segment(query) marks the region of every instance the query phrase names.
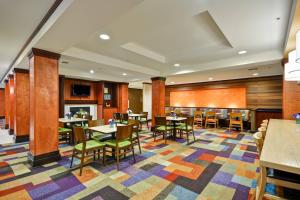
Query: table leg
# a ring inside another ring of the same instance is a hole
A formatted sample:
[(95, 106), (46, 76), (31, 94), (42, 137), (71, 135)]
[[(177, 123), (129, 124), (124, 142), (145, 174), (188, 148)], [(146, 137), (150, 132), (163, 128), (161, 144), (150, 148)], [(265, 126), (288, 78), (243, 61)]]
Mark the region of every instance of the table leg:
[(256, 194), (256, 200), (262, 200), (265, 192), (266, 180), (267, 173), (266, 171), (266, 167), (262, 166), (261, 167), (261, 168), (259, 180), (257, 185)]
[(176, 140), (176, 123), (177, 122), (173, 121), (173, 139)]

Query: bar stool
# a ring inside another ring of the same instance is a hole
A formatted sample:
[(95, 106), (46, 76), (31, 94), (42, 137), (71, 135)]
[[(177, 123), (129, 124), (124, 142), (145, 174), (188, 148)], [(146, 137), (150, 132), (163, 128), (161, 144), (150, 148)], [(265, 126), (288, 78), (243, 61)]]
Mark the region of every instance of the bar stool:
[(267, 128), (262, 126), (263, 127), (258, 128), (258, 131), (262, 133), (262, 138), (265, 139)]
[(257, 132), (253, 135), (253, 139), (254, 138), (257, 148), (257, 150), (260, 156), (262, 149), (264, 140), (262, 134), (263, 133), (259, 131)]

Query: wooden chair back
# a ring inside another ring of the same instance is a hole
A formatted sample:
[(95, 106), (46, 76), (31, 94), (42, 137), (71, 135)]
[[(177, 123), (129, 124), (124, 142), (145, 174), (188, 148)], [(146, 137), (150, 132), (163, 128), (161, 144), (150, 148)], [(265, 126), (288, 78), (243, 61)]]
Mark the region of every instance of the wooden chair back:
[(59, 122), (59, 126), (60, 128), (64, 128), (64, 123), (63, 122)]
[(166, 117), (158, 116), (156, 117), (155, 118), (155, 125), (158, 126), (165, 126), (166, 124)]
[(129, 117), (128, 113), (123, 113), (122, 116), (122, 121), (128, 121)]
[(235, 113), (231, 112), (230, 115), (230, 120), (233, 121), (238, 121), (242, 122), (243, 121), (242, 114), (243, 113)]
[(206, 114), (206, 119), (216, 119), (216, 112), (214, 111), (207, 111)]
[(203, 117), (203, 112), (201, 111), (194, 111), (194, 119), (202, 119)]
[(86, 138), (84, 130), (82, 127), (74, 126), (73, 125), (73, 129), (75, 144), (83, 143), (85, 146), (86, 140)]
[(139, 131), (140, 121), (138, 120), (129, 119), (128, 121), (128, 125), (132, 125), (133, 127), (133, 132), (138, 132)]
[(116, 137), (117, 142), (120, 141), (127, 139), (132, 138), (133, 125), (129, 124), (131, 125), (121, 126), (117, 126), (117, 130)]
[(116, 120), (121, 120), (122, 116), (121, 118), (121, 113), (113, 113), (113, 118)]
[(175, 112), (176, 116), (182, 116), (182, 114), (180, 110), (178, 109), (176, 109)]
[(148, 120), (148, 112), (144, 112), (140, 113), (144, 115), (140, 118), (146, 118), (144, 119)]
[(104, 119), (100, 119), (96, 120), (89, 120), (88, 122), (88, 126), (91, 127), (100, 126), (105, 124)]

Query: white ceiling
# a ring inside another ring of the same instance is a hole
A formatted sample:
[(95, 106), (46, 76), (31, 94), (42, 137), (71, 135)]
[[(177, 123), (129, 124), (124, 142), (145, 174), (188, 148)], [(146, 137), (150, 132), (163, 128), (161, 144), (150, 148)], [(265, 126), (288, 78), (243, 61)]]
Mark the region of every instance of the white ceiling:
[[(221, 80), (253, 76), (247, 69), (254, 66), (259, 68), (259, 76), (274, 75), (281, 74), (280, 61), (283, 56), (283, 50), (293, 0), (228, 0), (224, 1), (214, 0), (191, 0), (187, 1), (177, 0), (113, 0), (109, 1), (103, 0), (66, 0), (69, 4), (33, 46), (63, 54), (61, 61), (68, 61), (68, 64), (60, 63), (60, 73), (74, 77), (98, 80), (106, 80), (127, 81), (137, 85), (144, 81), (149, 81), (152, 76), (167, 76), (167, 80), (180, 83), (206, 81), (209, 75)], [(98, 39), (100, 33), (108, 33), (112, 39), (106, 41)], [(25, 55), (16, 66), (26, 68), (28, 63)], [(246, 50), (248, 54), (238, 55), (239, 50)], [(174, 63), (180, 63), (182, 67), (173, 67)], [(92, 68), (96, 72), (93, 74), (88, 73)], [(174, 75), (180, 73), (190, 73), (182, 75)], [(129, 75), (123, 77), (122, 72)]]
[(2, 77), (29, 37), (45, 15), (55, 0), (28, 0), (24, 1), (16, 0), (1, 0), (0, 3), (0, 78)]

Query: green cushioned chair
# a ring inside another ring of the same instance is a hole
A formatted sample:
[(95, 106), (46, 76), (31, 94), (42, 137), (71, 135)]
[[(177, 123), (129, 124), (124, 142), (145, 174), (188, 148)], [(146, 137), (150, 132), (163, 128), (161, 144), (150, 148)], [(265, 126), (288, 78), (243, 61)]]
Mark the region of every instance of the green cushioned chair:
[(149, 124), (148, 116), (148, 112), (142, 112), (143, 116), (141, 116), (140, 121), (141, 128), (142, 130), (142, 125), (145, 124), (146, 124), (148, 129), (149, 129), (149, 125), (148, 122)]
[(117, 170), (119, 170), (119, 162), (120, 156), (124, 155), (125, 156), (127, 152), (132, 152), (133, 156), (134, 162), (136, 161), (135, 158), (134, 150), (133, 146), (134, 144), (132, 139), (132, 135), (133, 125), (129, 125), (125, 126), (117, 126), (116, 139), (114, 140), (110, 140), (104, 143), (106, 144), (105, 152), (110, 152), (113, 154), (115, 154), (115, 156), (117, 163)]
[(167, 126), (167, 124), (166, 117), (162, 117), (158, 116), (159, 117), (155, 117), (155, 128), (153, 132), (154, 136), (154, 141), (156, 141), (156, 138), (158, 134), (163, 135), (163, 138), (165, 139), (165, 143), (166, 145), (167, 138), (167, 134), (171, 134), (173, 128), (171, 126)]
[(189, 141), (189, 134), (192, 133), (194, 140), (195, 142), (194, 127), (193, 129), (194, 125), (194, 117), (187, 117), (186, 122), (181, 124), (182, 125), (176, 126), (176, 131), (179, 131), (180, 135), (181, 138), (183, 133), (187, 135), (187, 143), (190, 144)]
[(68, 128), (64, 128), (64, 124), (63, 123), (59, 123), (58, 133), (61, 137), (61, 139), (67, 141), (65, 142), (71, 143), (72, 133), (72, 129)]
[[(85, 158), (93, 156), (95, 161), (96, 159), (96, 153), (98, 153), (98, 158), (100, 158), (100, 156), (101, 150), (103, 154), (102, 157), (103, 165), (105, 162), (105, 143), (93, 140), (86, 140), (86, 135), (84, 130), (82, 127), (78, 127), (74, 126), (73, 128), (75, 140), (75, 147), (74, 145), (71, 161), (70, 168), (72, 168), (73, 161), (74, 157), (80, 159), (80, 177), (82, 174), (82, 170), (85, 163)], [(93, 152), (92, 156), (89, 152)]]

